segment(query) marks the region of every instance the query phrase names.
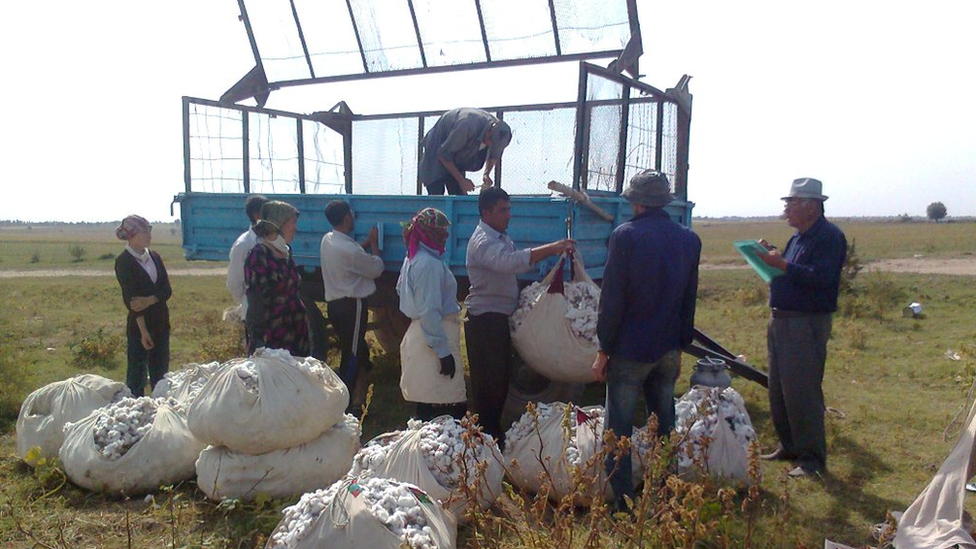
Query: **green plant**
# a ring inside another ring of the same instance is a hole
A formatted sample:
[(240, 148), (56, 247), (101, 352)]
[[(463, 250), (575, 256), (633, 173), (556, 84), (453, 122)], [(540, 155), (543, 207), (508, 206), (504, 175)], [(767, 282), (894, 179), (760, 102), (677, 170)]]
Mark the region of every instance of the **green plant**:
[(113, 369), (118, 365), (117, 357), (124, 347), (121, 336), (108, 334), (101, 327), (92, 334), (83, 337), (78, 341), (70, 345), (73, 356), (73, 364), (79, 368), (85, 369), (97, 367), (108, 370)]
[(32, 253), (29, 260), (29, 263), (34, 264), (39, 263), (40, 261), (40, 252), (39, 252), (35, 250)]
[(856, 239), (852, 239), (848, 247), (841, 273), (839, 291), (844, 294), (850, 294), (855, 293), (855, 280), (864, 267), (857, 253), (856, 243)]
[(892, 278), (882, 271), (877, 271), (866, 277), (863, 291), (865, 296), (875, 309), (876, 313), (876, 318), (883, 323), (885, 313), (887, 309), (900, 303), (905, 298), (905, 293), (904, 289), (896, 284)]
[(98, 256), (99, 261), (100, 260), (110, 260), (115, 258), (116, 257), (114, 254), (110, 253), (105, 253)]
[(213, 311), (207, 311), (194, 320), (195, 330), (202, 338), (199, 361), (204, 362), (218, 361), (223, 362), (246, 355), (243, 327), (239, 322), (227, 321), (222, 320), (221, 312)]
[(22, 376), (14, 367), (8, 347), (0, 344), (0, 433), (4, 433), (10, 430), (13, 426), (19, 413), (20, 403), (24, 388), (24, 381)]
[(768, 297), (768, 286), (752, 285), (738, 288), (733, 291), (733, 298), (744, 306), (764, 305), (767, 301)]
[(72, 262), (82, 262), (84, 258), (87, 253), (86, 249), (82, 246), (78, 244), (72, 244), (68, 249), (69, 253), (73, 259), (72, 258)]

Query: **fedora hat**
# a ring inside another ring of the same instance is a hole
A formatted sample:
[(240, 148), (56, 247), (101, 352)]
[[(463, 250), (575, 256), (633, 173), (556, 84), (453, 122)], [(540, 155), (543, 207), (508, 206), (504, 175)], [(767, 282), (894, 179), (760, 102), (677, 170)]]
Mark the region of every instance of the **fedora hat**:
[(810, 178), (802, 178), (793, 180), (789, 195), (781, 198), (784, 200), (791, 198), (804, 198), (813, 199), (821, 201), (825, 201), (829, 198), (822, 194), (822, 182), (816, 179)]
[(501, 120), (494, 120), (491, 124), (487, 133), (491, 143), (488, 155), (492, 158), (500, 158), (504, 150), (512, 140), (512, 131), (509, 125), (505, 122)]
[(651, 207), (661, 207), (671, 203), (674, 199), (668, 179), (666, 175), (656, 170), (645, 170), (634, 176), (630, 181), (628, 187), (620, 194), (631, 203)]

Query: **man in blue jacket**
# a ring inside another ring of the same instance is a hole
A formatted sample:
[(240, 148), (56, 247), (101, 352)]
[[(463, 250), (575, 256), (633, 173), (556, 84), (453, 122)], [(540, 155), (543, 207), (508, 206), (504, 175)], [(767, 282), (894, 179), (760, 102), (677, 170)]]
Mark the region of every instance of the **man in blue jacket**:
[(829, 197), (822, 195), (822, 183), (817, 179), (801, 178), (793, 181), (789, 195), (784, 197), (786, 221), (797, 231), (790, 239), (782, 254), (766, 242), (761, 241), (770, 251), (759, 256), (766, 264), (783, 270), (785, 274), (773, 279), (770, 285), (771, 316), (767, 331), (770, 411), (780, 444), (777, 450), (761, 457), (768, 460), (790, 460), (798, 465), (788, 473), (792, 477), (826, 474), (826, 442), (824, 422), (824, 400), (822, 388), (828, 340), (831, 332), (832, 314), (836, 311), (841, 272), (846, 256), (847, 244), (844, 232), (824, 218), (824, 201)]
[[(618, 436), (631, 437), (634, 412), (640, 393), (644, 394), (648, 415), (656, 413), (658, 423), (657, 436), (667, 436), (675, 424), (674, 387), (680, 372), (680, 353), (693, 339), (695, 310), (701, 242), (696, 234), (671, 220), (663, 208), (674, 199), (666, 175), (655, 170), (647, 170), (635, 176), (622, 194), (633, 205), (634, 217), (614, 230), (609, 241), (608, 257), (603, 278), (597, 327), (600, 349), (593, 366), (594, 378), (606, 381), (606, 413), (604, 427)], [(625, 452), (617, 463), (615, 454), (607, 457), (606, 467), (619, 511), (627, 511), (624, 497), (634, 497), (630, 452)]]

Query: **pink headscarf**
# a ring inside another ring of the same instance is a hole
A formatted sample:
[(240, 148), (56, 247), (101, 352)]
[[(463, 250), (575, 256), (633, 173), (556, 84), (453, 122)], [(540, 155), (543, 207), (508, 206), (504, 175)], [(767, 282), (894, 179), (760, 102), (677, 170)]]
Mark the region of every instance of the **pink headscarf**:
[(123, 219), (120, 225), (116, 230), (116, 235), (119, 240), (128, 240), (133, 236), (141, 232), (147, 232), (152, 229), (150, 223), (143, 217), (136, 215), (130, 215)]
[(434, 208), (426, 208), (417, 213), (412, 220), (404, 226), (403, 235), (407, 248), (407, 256), (409, 260), (415, 256), (419, 248), (419, 244), (422, 243), (441, 254), (445, 252), (445, 243), (448, 233), (450, 222), (444, 213)]

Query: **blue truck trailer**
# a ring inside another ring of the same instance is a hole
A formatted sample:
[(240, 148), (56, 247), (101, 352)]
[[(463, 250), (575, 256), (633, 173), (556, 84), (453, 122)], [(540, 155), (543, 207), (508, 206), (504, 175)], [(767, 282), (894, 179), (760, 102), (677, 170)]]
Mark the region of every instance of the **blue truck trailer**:
[[(324, 86), (345, 80), (380, 84), (384, 78), (555, 63), (577, 63), (576, 101), (499, 106), (477, 105), (509, 123), (515, 137), (494, 172), (494, 181), (512, 195), (511, 235), (519, 246), (534, 246), (569, 236), (577, 240), (586, 271), (595, 280), (601, 280), (610, 232), (632, 214), (628, 203), (619, 196), (630, 176), (650, 167), (668, 174), (677, 200), (666, 209), (674, 220), (690, 227), (693, 204), (688, 201), (689, 142), (692, 100), (686, 75), (674, 87), (663, 91), (640, 80), (641, 33), (635, 0), (577, 0), (573, 2), (539, 2), (536, 7), (492, 0), (447, 3), (430, 0), (389, 1), (381, 11), (367, 0), (336, 2), (237, 0), (256, 65), (217, 100), (183, 97), (184, 189), (173, 201), (179, 204), (186, 258), (224, 261), (234, 240), (249, 226), (242, 210), (248, 194), (258, 193), (294, 204), (302, 213), (293, 247), (294, 258), (315, 283), (321, 236), (332, 229), (324, 214), (324, 206), (334, 198), (348, 201), (357, 215), (356, 238), (361, 240), (374, 225), (380, 228), (382, 257), (387, 268), (370, 303), (376, 336), (388, 351), (394, 350), (407, 325), (398, 311), (394, 283), (405, 253), (400, 225), (426, 206), (440, 208), (453, 221), (447, 261), (459, 280), (459, 299), (466, 293), (465, 248), (479, 218), (476, 196), (426, 196), (417, 175), (421, 139), (444, 110), (358, 114), (343, 100), (327, 110), (302, 112), (265, 108), (274, 91), (285, 88)], [(602, 217), (575, 200), (550, 192), (545, 183), (553, 179), (589, 196), (593, 205), (610, 215)], [(705, 337), (695, 354), (736, 361), (733, 354)], [(524, 282), (540, 279), (553, 266), (549, 261), (523, 277)], [(765, 375), (739, 363), (732, 368), (764, 384)], [(606, 67), (589, 61), (611, 59)]]

